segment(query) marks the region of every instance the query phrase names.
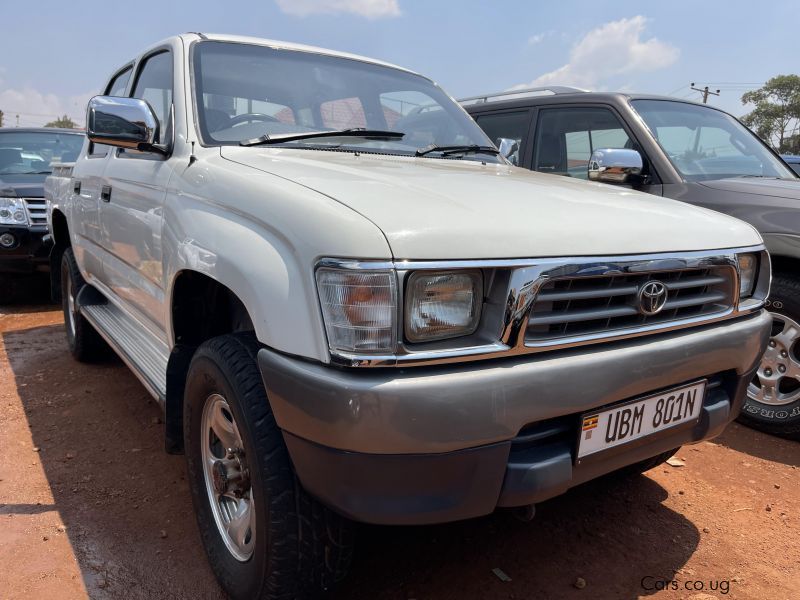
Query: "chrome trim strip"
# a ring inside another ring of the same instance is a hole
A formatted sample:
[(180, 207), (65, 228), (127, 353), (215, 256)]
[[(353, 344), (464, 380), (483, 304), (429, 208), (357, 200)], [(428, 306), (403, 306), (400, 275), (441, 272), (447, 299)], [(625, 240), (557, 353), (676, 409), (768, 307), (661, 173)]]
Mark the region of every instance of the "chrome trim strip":
[[(744, 252), (760, 254), (761, 274), (765, 272), (764, 265), (770, 265), (764, 245), (715, 250), (637, 255), (599, 256), (529, 259), (453, 260), (366, 260), (327, 258), (320, 259), (316, 266), (361, 270), (396, 270), (398, 277), (398, 328), (401, 332), (396, 353), (376, 355), (331, 352), (332, 364), (351, 367), (421, 366), (478, 360), (576, 347), (582, 345), (621, 340), (711, 323), (744, 315), (763, 308), (769, 289), (769, 277), (759, 277), (753, 297), (740, 301), (738, 297), (739, 282), (736, 255)], [(734, 269), (734, 306), (727, 311), (699, 317), (620, 330), (610, 333), (603, 332), (526, 345), (525, 338), (530, 309), (540, 287), (548, 280), (560, 277), (594, 277), (604, 275), (701, 268), (708, 266), (728, 266)], [(510, 270), (510, 279), (506, 295), (506, 309), (498, 326), (499, 338), (490, 343), (431, 349), (416, 349), (402, 342), (402, 324), (404, 281), (410, 270), (493, 269)]]

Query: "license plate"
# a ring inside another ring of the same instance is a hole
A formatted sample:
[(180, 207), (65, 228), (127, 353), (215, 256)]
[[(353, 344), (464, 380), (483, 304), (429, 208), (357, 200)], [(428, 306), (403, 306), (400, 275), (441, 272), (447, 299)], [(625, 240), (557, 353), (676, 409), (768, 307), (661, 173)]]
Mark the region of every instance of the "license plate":
[(578, 455), (578, 459), (697, 419), (702, 407), (707, 381), (701, 381), (627, 403), (602, 411), (584, 414), (582, 418)]

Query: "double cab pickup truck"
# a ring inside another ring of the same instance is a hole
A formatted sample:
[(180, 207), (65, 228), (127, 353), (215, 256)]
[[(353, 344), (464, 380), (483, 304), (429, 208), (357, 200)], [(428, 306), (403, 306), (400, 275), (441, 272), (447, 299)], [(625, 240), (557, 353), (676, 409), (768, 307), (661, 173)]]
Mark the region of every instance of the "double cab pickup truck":
[(769, 345), (749, 389), (740, 420), (756, 429), (800, 440), (800, 179), (770, 147), (731, 115), (714, 107), (674, 98), (627, 93), (586, 92), (575, 88), (551, 87), (510, 91), (462, 99), (466, 109), (514, 164), (536, 171), (579, 179), (598, 181), (677, 200), (725, 213), (750, 223), (761, 233), (772, 259), (773, 281), (767, 304), (773, 318), (773, 330)]
[(535, 504), (612, 471), (641, 472), (667, 459), (681, 446), (717, 436), (738, 413), (770, 335), (772, 319), (765, 310), (771, 266), (760, 235), (748, 224), (711, 211), (614, 187), (537, 174), (510, 166), (466, 112), (429, 78), (376, 60), (304, 46), (244, 37), (189, 33), (159, 42), (119, 69), (87, 107), (87, 142), (73, 166), (47, 181), (68, 347), (76, 359), (89, 362), (113, 348), (164, 409), (166, 450), (185, 454), (197, 521), (208, 559), (222, 587), (233, 598), (300, 598), (318, 595), (343, 576), (352, 557), (354, 522), (397, 525), (438, 523), (487, 515), (499, 508), (520, 508), (529, 516)]
[(10, 285), (12, 276), (48, 270), (49, 264), (50, 245), (47, 235), (47, 213), (43, 188), (44, 180), (52, 171), (52, 162), (68, 162), (76, 159), (85, 139), (83, 132), (51, 128), (0, 128), (0, 297)]

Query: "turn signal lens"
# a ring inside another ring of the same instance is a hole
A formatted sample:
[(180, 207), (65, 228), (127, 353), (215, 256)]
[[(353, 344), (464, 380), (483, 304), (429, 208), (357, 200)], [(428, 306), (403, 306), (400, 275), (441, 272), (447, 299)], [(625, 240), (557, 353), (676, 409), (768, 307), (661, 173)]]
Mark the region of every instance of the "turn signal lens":
[(739, 254), (737, 257), (739, 271), (740, 289), (739, 291), (740, 299), (744, 299), (753, 295), (758, 268), (758, 260), (756, 254)]
[(475, 331), (479, 321), (483, 295), (482, 274), (478, 271), (435, 272), (434, 273), (418, 272), (413, 274), (409, 279), (406, 296), (405, 325), (405, 334), (407, 339), (412, 342), (432, 341), (467, 335)]
[(394, 352), (396, 337), (397, 291), (395, 273), (382, 271), (360, 271), (319, 268), (316, 274), (317, 284), (329, 345), (332, 350), (351, 352)]

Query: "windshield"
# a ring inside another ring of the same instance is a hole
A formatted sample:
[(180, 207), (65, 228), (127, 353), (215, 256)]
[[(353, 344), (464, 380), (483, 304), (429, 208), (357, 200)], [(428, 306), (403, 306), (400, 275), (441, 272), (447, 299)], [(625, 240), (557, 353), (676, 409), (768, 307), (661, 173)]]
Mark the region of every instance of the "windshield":
[(0, 175), (7, 174), (18, 174), (51, 173), (51, 162), (71, 162), (76, 160), (84, 141), (84, 136), (77, 133), (73, 134), (52, 132), (23, 132), (8, 131), (0, 133)]
[[(397, 69), (345, 58), (245, 44), (220, 42), (201, 42), (196, 45), (193, 57), (195, 96), (202, 139), (209, 144), (232, 145), (262, 137), (361, 128), (402, 133), (400, 137), (376, 139), (348, 135), (281, 142), (280, 147), (354, 151), (406, 155), (431, 146), (493, 146), (485, 134), (466, 113), (437, 86), (426, 78)], [(432, 152), (425, 156), (471, 159), (496, 162), (501, 160), (488, 153), (452, 154)]]
[(755, 135), (728, 114), (715, 109), (679, 102), (656, 100), (634, 100), (631, 105), (639, 113), (673, 165), (687, 182), (735, 177), (756, 177), (795, 178), (793, 174), (767, 149)]

